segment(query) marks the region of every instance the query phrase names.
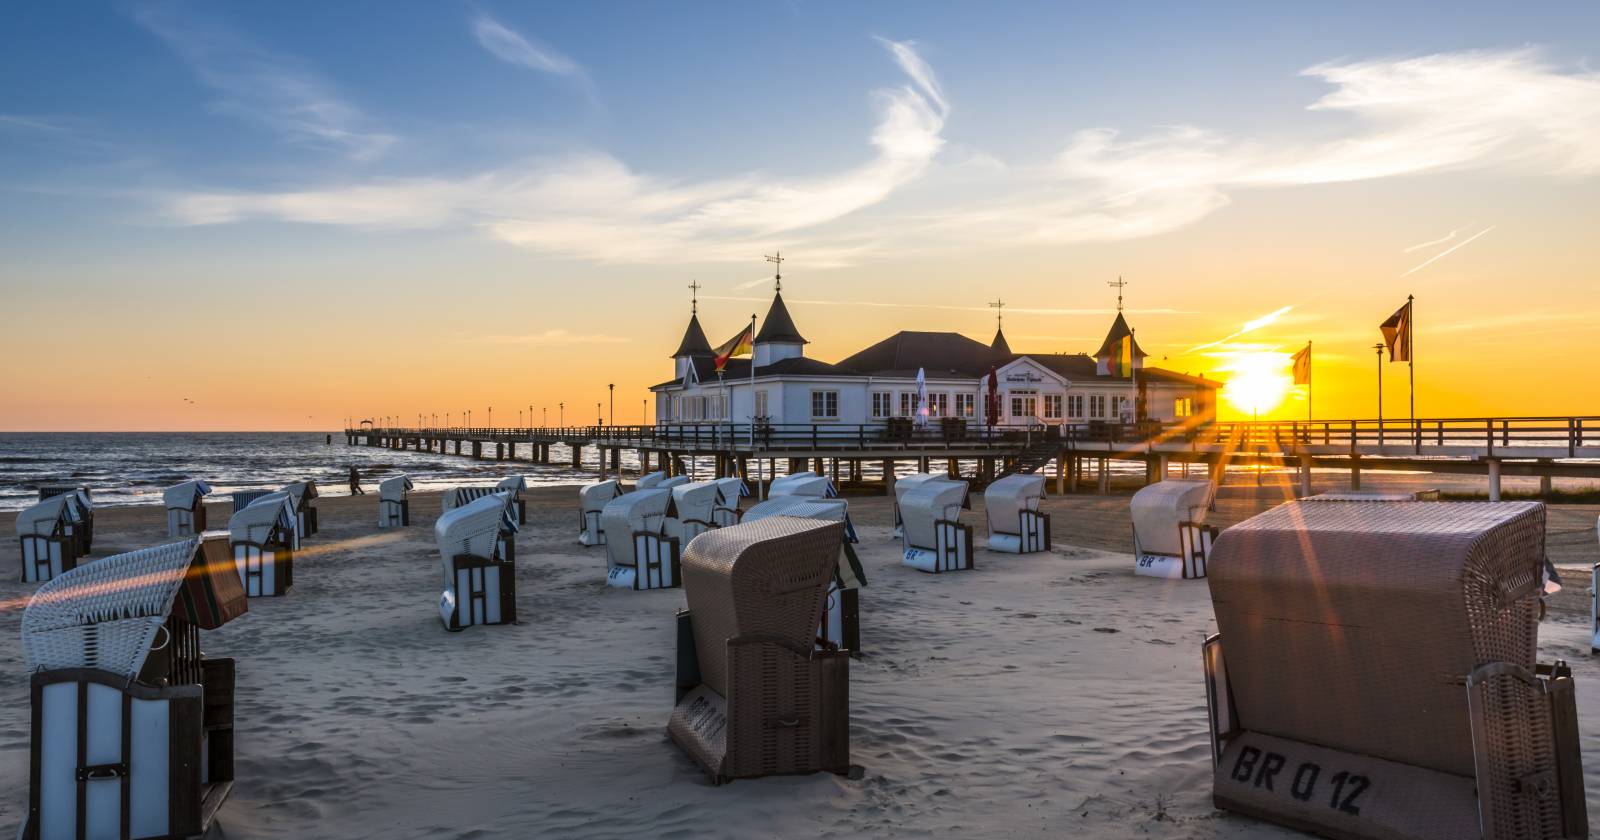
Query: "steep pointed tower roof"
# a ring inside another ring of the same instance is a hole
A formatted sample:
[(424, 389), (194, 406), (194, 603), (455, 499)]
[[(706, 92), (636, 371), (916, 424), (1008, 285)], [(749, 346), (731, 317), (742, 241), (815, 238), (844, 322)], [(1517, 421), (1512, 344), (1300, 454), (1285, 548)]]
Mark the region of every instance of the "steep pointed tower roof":
[(692, 314), (691, 319), (678, 349), (673, 355), (673, 358), (692, 357), (713, 357), (713, 353), (705, 333), (698, 320), (697, 314)]
[[(1098, 351), (1094, 354), (1096, 358), (1108, 356), (1113, 352), (1116, 344), (1126, 337), (1131, 336), (1132, 332), (1125, 320), (1120, 310), (1105, 340)], [(1132, 349), (1134, 357), (1141, 358), (1148, 356), (1138, 345), (1135, 339)]]
[(1004, 335), (1003, 330), (997, 327), (997, 331), (991, 344), (991, 348), (995, 353), (1003, 355), (1011, 355), (1012, 352)]
[(773, 302), (767, 313), (759, 331), (754, 340), (757, 344), (773, 342), (794, 343), (805, 344), (809, 342), (800, 335), (784, 303), (780, 291), (775, 294)]

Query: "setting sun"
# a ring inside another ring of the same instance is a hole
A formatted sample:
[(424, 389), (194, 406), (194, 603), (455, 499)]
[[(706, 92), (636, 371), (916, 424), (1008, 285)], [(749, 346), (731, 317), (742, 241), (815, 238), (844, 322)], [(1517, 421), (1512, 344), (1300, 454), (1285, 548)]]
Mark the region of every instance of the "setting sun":
[(1293, 388), (1292, 379), (1289, 373), (1289, 358), (1286, 353), (1256, 351), (1240, 354), (1232, 359), (1227, 369), (1226, 384), (1221, 393), (1232, 408), (1244, 415), (1267, 415), (1281, 405)]

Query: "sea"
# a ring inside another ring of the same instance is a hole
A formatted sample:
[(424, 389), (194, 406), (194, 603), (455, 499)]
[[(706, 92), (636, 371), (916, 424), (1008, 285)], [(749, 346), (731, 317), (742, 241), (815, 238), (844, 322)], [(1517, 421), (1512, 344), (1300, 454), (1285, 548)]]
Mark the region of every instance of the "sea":
[[(377, 482), (400, 473), (410, 476), (418, 490), (490, 484), (507, 475), (523, 474), (530, 485), (576, 485), (595, 480), (598, 465), (594, 448), (587, 449), (585, 471), (572, 470), (570, 449), (553, 446), (551, 466), (521, 461), (476, 460), (463, 456), (347, 445), (342, 433), (310, 433), (185, 433), (0, 433), (0, 510), (17, 511), (37, 502), (40, 485), (89, 486), (96, 506), (157, 504), (165, 487), (192, 479), (207, 480), (216, 499), (237, 489), (277, 489), (296, 480), (313, 479), (324, 496), (348, 495), (348, 470), (353, 464), (362, 475), (364, 488), (374, 493)], [(624, 452), (623, 468), (637, 470), (637, 461)], [(530, 449), (524, 444), (516, 453), (525, 460)]]

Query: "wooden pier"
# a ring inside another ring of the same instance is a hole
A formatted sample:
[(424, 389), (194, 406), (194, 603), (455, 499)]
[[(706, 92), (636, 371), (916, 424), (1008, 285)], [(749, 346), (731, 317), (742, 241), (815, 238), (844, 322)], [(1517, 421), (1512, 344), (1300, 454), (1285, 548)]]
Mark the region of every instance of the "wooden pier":
[(1309, 492), (1312, 469), (1349, 470), (1351, 487), (1359, 490), (1362, 470), (1394, 470), (1481, 474), (1488, 479), (1488, 497), (1498, 500), (1502, 475), (1539, 476), (1546, 492), (1553, 477), (1600, 478), (1600, 416), (1526, 417), (1146, 424), (1074, 423), (1025, 429), (978, 426), (909, 429), (902, 425), (698, 423), (649, 425), (511, 428), (346, 428), (346, 443), (550, 465), (553, 446), (568, 448), (571, 469), (584, 470), (584, 451), (597, 450), (599, 476), (620, 475), (623, 451), (636, 451), (641, 471), (687, 472), (686, 458), (711, 458), (715, 475), (772, 476), (782, 461), (787, 472), (809, 469), (832, 476), (840, 486), (866, 485), (864, 464), (877, 466), (885, 492), (891, 492), (896, 465), (912, 462), (924, 473), (940, 461), (948, 472), (981, 484), (1012, 471), (1034, 472), (1054, 463), (1057, 492), (1074, 492), (1091, 476), (1099, 493), (1108, 491), (1111, 462), (1143, 462), (1147, 481), (1161, 481), (1172, 464), (1204, 464), (1214, 477), (1231, 465), (1297, 468), (1302, 491)]

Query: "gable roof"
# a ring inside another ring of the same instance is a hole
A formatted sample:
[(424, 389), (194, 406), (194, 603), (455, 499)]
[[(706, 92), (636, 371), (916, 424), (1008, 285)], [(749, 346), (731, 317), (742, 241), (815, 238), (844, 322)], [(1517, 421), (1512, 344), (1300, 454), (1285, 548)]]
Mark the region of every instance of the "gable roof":
[(698, 321), (697, 314), (692, 314), (691, 319), (678, 349), (673, 355), (673, 358), (686, 357), (709, 357), (713, 355), (705, 333)]
[(930, 375), (949, 374), (977, 376), (987, 373), (991, 366), (1009, 361), (1009, 354), (998, 354), (988, 346), (958, 333), (902, 331), (839, 362), (840, 367), (875, 376), (914, 376), (919, 367)]
[[(1125, 337), (1131, 336), (1132, 332), (1124, 318), (1123, 314), (1119, 311), (1105, 340), (1098, 351), (1094, 354), (1095, 358), (1105, 357), (1112, 353), (1115, 344)], [(1138, 345), (1135, 338), (1133, 345), (1133, 353), (1136, 358), (1148, 356)]]
[(776, 294), (758, 333), (754, 339), (754, 343), (781, 342), (805, 344), (809, 342), (800, 335), (784, 303), (780, 291)]

